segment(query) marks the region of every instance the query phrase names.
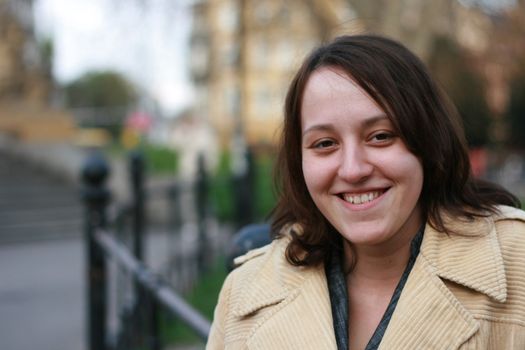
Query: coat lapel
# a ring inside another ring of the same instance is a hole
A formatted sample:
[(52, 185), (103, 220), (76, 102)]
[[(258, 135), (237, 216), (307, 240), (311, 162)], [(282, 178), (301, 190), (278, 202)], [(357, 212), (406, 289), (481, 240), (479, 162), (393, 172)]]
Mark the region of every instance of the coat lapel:
[(408, 279), (391, 320), (380, 345), (379, 349), (441, 349), (445, 350), (456, 349), (476, 332), (479, 327), (478, 323), (467, 310), (463, 307), (438, 276), (433, 268), (423, 257), (419, 256)]
[(281, 302), (267, 309), (268, 317), (257, 329), (247, 343), (247, 349), (272, 349), (337, 350), (328, 293), (323, 269), (309, 269), (304, 271), (305, 279), (299, 288), (291, 290), (288, 296)]
[(260, 268), (252, 273), (249, 279), (244, 281), (237, 307), (233, 310), (233, 314), (240, 319), (258, 313), (261, 317), (247, 343), (248, 349), (336, 349), (335, 337), (333, 327), (328, 289), (323, 267), (313, 268), (303, 268), (290, 265), (283, 257), (287, 241), (275, 242), (273, 249), (279, 250), (263, 257), (267, 260), (262, 263)]
[(241, 281), (242, 285), (238, 299), (239, 301), (233, 310), (233, 314), (238, 317), (243, 317), (253, 313), (265, 307), (277, 304), (282, 302), (286, 299), (293, 298), (304, 281), (304, 277), (302, 272), (296, 270), (300, 269), (290, 265), (283, 258), (287, 242), (281, 241), (277, 241), (271, 245), (256, 251), (255, 254), (264, 253), (264, 249), (271, 249), (272, 251), (262, 257), (265, 261), (258, 268), (250, 272), (245, 280)]
[(485, 295), (497, 302), (505, 302), (507, 293), (506, 279), (503, 262), (494, 223), (490, 218), (479, 218), (467, 221), (448, 220), (447, 227), (453, 232), (449, 235), (437, 231), (430, 226), (426, 227), (420, 253), (405, 286), (393, 316), (381, 344), (380, 349), (457, 349), (478, 331), (479, 323), (450, 290), (446, 284), (451, 282)]

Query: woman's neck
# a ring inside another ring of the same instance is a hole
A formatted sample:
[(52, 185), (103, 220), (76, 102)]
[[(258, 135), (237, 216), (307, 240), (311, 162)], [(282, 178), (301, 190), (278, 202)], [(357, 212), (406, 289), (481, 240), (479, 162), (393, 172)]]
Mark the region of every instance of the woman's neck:
[[(377, 287), (381, 285), (391, 286), (392, 284), (396, 285), (404, 271), (409, 260), (410, 254), (410, 249), (412, 240), (417, 233), (417, 231), (398, 238), (393, 242), (380, 246), (353, 246), (348, 242), (344, 241), (344, 255), (345, 259), (344, 266), (345, 270), (350, 272), (347, 277), (347, 281), (352, 284), (365, 285), (372, 287)], [(355, 262), (352, 267), (351, 262)]]
[[(397, 250), (385, 255), (376, 255), (360, 254), (359, 249), (351, 252), (356, 255), (356, 262), (347, 277), (347, 281), (351, 284), (361, 286), (366, 285), (373, 288), (396, 285), (401, 277), (407, 265), (410, 254), (410, 243), (405, 246), (401, 247)], [(345, 248), (345, 256), (347, 256)]]

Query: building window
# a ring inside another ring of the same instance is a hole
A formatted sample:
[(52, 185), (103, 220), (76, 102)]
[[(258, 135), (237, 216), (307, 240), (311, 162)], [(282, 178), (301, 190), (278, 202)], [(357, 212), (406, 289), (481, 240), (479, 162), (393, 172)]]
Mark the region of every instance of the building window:
[(239, 19), (239, 13), (238, 9), (233, 2), (225, 1), (220, 4), (218, 10), (218, 27), (223, 30), (227, 32), (233, 32), (237, 30)]
[(270, 54), (270, 47), (264, 35), (259, 35), (255, 37), (251, 44), (251, 62), (253, 62), (253, 66), (257, 69), (262, 70), (266, 69), (269, 65), (268, 58)]
[(239, 63), (239, 46), (238, 42), (234, 42), (230, 41), (224, 43), (221, 48), (221, 56), (222, 64), (227, 67), (236, 67)]

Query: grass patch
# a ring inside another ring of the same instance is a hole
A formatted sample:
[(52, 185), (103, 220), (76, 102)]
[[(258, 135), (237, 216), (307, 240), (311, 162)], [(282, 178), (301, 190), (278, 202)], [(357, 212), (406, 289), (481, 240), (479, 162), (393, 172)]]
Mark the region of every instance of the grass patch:
[[(185, 295), (185, 300), (203, 314), (207, 319), (212, 320), (214, 310), (222, 284), (227, 275), (225, 262), (225, 258), (219, 258), (209, 271), (204, 274), (197, 282), (193, 289), (189, 293)], [(165, 342), (169, 344), (192, 344), (202, 342), (194, 333), (194, 332), (181, 321), (170, 316), (166, 316), (164, 322), (165, 326), (163, 331)]]
[(276, 196), (273, 184), (273, 174), (274, 162), (275, 160), (273, 156), (268, 154), (261, 154), (257, 159), (255, 163), (255, 192), (255, 217), (257, 221), (266, 219), (276, 203)]

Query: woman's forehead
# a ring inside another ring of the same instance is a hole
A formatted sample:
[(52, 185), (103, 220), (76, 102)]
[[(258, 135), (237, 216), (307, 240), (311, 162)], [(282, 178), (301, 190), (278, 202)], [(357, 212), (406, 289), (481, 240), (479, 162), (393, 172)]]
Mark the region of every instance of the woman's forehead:
[(317, 124), (331, 117), (338, 116), (344, 119), (367, 119), (381, 115), (385, 118), (386, 114), (382, 107), (352, 78), (341, 69), (332, 67), (324, 67), (313, 72), (304, 89), (303, 97), (301, 103), (301, 119), (302, 129), (308, 128), (311, 123)]

